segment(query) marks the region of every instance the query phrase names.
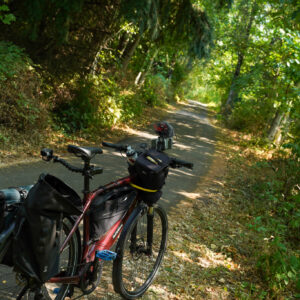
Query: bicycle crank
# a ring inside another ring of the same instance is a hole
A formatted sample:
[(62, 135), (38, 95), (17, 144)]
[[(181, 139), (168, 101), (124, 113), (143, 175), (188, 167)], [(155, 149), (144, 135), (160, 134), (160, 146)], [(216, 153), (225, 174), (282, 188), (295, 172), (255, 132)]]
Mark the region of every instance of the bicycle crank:
[(82, 289), (83, 294), (89, 294), (93, 292), (96, 289), (100, 282), (102, 273), (103, 263), (103, 262), (96, 258), (92, 263), (87, 264), (84, 268), (84, 272), (79, 284), (81, 291)]

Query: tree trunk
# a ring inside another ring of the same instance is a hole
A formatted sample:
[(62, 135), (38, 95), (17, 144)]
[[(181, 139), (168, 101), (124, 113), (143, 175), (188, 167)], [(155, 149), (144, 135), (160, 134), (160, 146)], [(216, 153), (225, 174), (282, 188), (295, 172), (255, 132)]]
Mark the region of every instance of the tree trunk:
[(287, 133), (288, 129), (289, 119), (289, 112), (286, 112), (283, 117), (281, 122), (279, 130), (277, 132), (277, 136), (276, 134), (274, 142), (277, 146), (278, 145), (282, 144), (285, 137), (286, 136), (285, 133)]
[(139, 34), (138, 33), (135, 37), (134, 41), (126, 48), (124, 52), (124, 56), (122, 66), (122, 72), (125, 73), (128, 67), (130, 61), (140, 41), (141, 35)]
[(139, 72), (138, 76), (136, 77), (135, 84), (138, 85), (143, 85), (143, 84), (145, 80), (146, 75), (150, 72), (151, 69), (155, 59), (159, 51), (159, 48), (155, 49), (154, 53), (151, 58), (149, 63), (145, 71)]
[[(287, 131), (288, 126), (289, 128), (290, 118), (290, 111), (291, 101), (287, 101), (286, 106), (284, 106), (278, 109), (270, 127), (268, 134), (268, 139), (271, 143), (274, 142), (277, 146), (281, 143), (283, 135), (282, 134), (283, 131)], [(285, 92), (285, 96), (287, 99), (288, 92), (290, 88), (290, 84), (287, 85)]]
[(127, 32), (126, 31), (121, 35), (117, 49), (120, 54), (120, 56), (122, 56), (125, 49), (126, 49), (128, 42), (129, 41)]
[(91, 75), (95, 75), (96, 73), (98, 63), (100, 54), (102, 50), (102, 45), (99, 50), (97, 52), (95, 56), (92, 64), (90, 69), (90, 73)]
[(274, 142), (275, 138), (276, 137), (278, 132), (280, 128), (281, 122), (284, 116), (284, 112), (277, 110), (276, 114), (273, 120), (270, 128), (268, 134), (268, 139), (270, 142)]
[(238, 95), (237, 80), (239, 78), (241, 69), (246, 51), (247, 51), (249, 38), (252, 25), (256, 11), (257, 6), (255, 1), (254, 2), (251, 9), (250, 18), (248, 23), (246, 29), (243, 39), (244, 45), (238, 54), (238, 59), (230, 88), (227, 100), (225, 105), (224, 112), (223, 112), (225, 116), (229, 115), (234, 107), (234, 101), (237, 97)]
[[(117, 33), (108, 37), (104, 38), (99, 49), (94, 57), (93, 63), (92, 64), (90, 68), (90, 74), (95, 75), (97, 67), (98, 62), (99, 60), (99, 56), (103, 48), (122, 31), (126, 29), (126, 27), (132, 24), (130, 23), (120, 29)], [(120, 39), (118, 50), (121, 54), (121, 57), (128, 43), (128, 36), (126, 32), (124, 32)]]
[(238, 94), (238, 90), (236, 86), (236, 82), (240, 74), (240, 73), (244, 58), (244, 54), (239, 52), (237, 64), (235, 70), (232, 81), (228, 97), (226, 103), (226, 108), (230, 110), (231, 111), (234, 105), (234, 101), (236, 98)]

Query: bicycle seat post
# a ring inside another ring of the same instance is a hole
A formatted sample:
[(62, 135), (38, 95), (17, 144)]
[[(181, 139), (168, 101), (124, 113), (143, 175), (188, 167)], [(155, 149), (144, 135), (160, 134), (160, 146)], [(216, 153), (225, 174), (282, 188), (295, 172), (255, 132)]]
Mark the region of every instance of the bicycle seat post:
[[(81, 173), (84, 177), (84, 187), (83, 191), (84, 197), (90, 192), (90, 179), (92, 179), (92, 176), (97, 174), (101, 174), (104, 170), (101, 168), (96, 168), (95, 166), (91, 165), (90, 164), (91, 159), (97, 154), (102, 154), (103, 152), (101, 148), (95, 147), (81, 147), (73, 145), (68, 145), (68, 151), (76, 156), (81, 158), (84, 162), (84, 167), (83, 169), (70, 166), (67, 162), (62, 163), (69, 168), (72, 171)], [(61, 158), (60, 161), (62, 162)]]
[(90, 181), (91, 177), (89, 173), (90, 167), (90, 159), (86, 158), (82, 160), (84, 160), (84, 167), (83, 171), (84, 181), (84, 186), (83, 193), (85, 197), (90, 191)]

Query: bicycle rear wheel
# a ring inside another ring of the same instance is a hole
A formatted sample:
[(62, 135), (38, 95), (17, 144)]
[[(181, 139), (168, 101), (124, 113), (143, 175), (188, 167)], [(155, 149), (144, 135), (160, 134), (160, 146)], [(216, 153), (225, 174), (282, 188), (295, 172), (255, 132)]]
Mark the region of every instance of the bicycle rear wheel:
[[(0, 265), (0, 300), (8, 300), (17, 299), (23, 289), (27, 283), (26, 279), (19, 273), (15, 272), (14, 268), (4, 265)], [(65, 276), (71, 276), (75, 274), (79, 257), (80, 246), (80, 242), (77, 234), (73, 234), (68, 244), (60, 256), (60, 272)], [(45, 299), (50, 300), (59, 300), (63, 299), (67, 296), (69, 291), (70, 285), (64, 284), (45, 283), (41, 289), (41, 293)], [(63, 223), (62, 242), (69, 233), (72, 227), (72, 223), (69, 219), (64, 219)], [(33, 291), (27, 290), (21, 299), (28, 300), (34, 300), (35, 294), (37, 292)]]
[(142, 206), (138, 206), (133, 212), (125, 225), (116, 247), (117, 256), (113, 266), (113, 282), (115, 291), (122, 295), (125, 299), (134, 299), (143, 295), (152, 283), (162, 261), (166, 249), (168, 225), (166, 213), (160, 206), (155, 205), (152, 214), (147, 207)]

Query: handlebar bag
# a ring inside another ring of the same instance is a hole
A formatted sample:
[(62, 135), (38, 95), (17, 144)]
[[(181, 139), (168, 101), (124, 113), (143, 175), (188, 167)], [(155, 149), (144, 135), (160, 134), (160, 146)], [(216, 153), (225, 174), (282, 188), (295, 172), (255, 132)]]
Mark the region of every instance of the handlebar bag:
[(95, 198), (91, 205), (89, 210), (90, 220), (90, 240), (98, 240), (102, 236), (119, 220), (124, 216), (136, 197), (136, 191), (129, 186), (124, 186), (107, 192)]
[(14, 265), (24, 274), (34, 279), (39, 283), (44, 283), (59, 272), (59, 256), (60, 238), (62, 226), (62, 220), (64, 215), (79, 215), (82, 209), (81, 204), (81, 200), (75, 191), (59, 179), (49, 174), (46, 175), (42, 174), (37, 182), (29, 192), (27, 197), (24, 201), (24, 205), (19, 212), (15, 234), (14, 243)]
[(132, 182), (139, 188), (145, 191), (154, 192), (161, 189), (164, 184), (165, 184), (165, 180), (168, 174), (168, 169), (170, 162), (170, 158), (166, 154), (157, 151), (153, 149), (149, 149), (138, 156), (133, 166), (129, 166), (129, 172), (132, 177)]

